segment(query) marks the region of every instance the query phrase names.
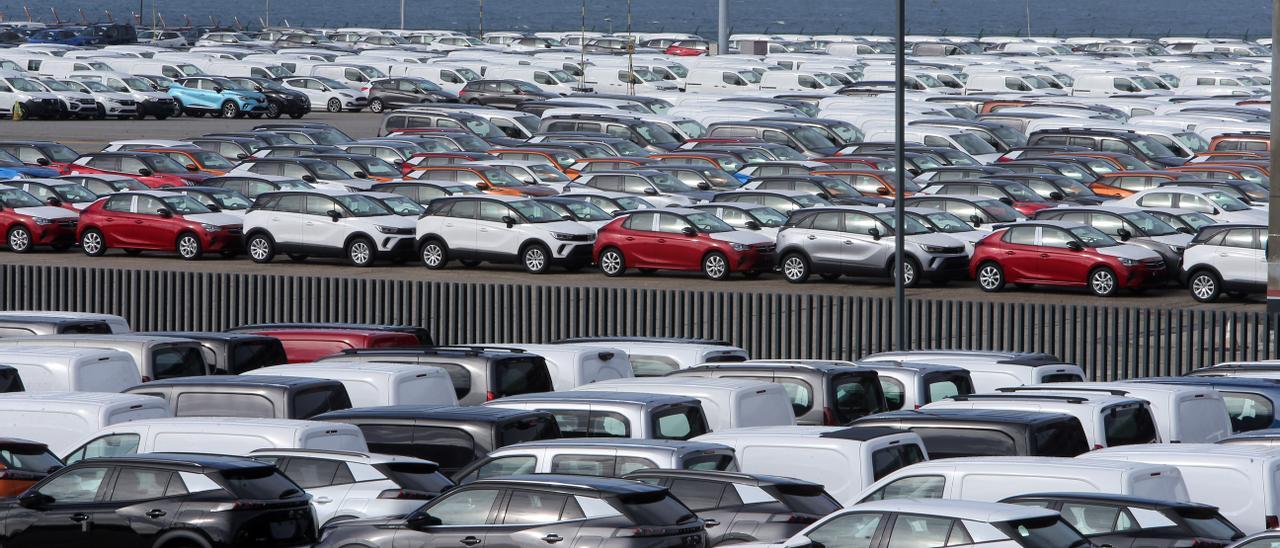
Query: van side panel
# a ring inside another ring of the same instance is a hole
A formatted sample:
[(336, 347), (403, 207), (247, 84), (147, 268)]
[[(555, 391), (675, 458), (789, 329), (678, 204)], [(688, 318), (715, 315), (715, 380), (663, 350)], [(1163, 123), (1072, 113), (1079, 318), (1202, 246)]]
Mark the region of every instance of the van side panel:
[(87, 364), (76, 364), (73, 369), (72, 384), (67, 390), (75, 391), (120, 392), (143, 383), (136, 366), (131, 360), (111, 359), (104, 361), (97, 361)]
[(172, 416), (168, 407), (162, 403), (154, 407), (149, 406), (136, 408), (122, 408), (109, 412), (101, 425), (95, 425), (95, 429), (125, 422), (163, 418), (168, 418)]
[(48, 366), (44, 365), (15, 363), (11, 362), (7, 364), (16, 369), (26, 391), (72, 391), (70, 380), (66, 374), (54, 375)]
[(1251, 472), (1261, 474), (1262, 470), (1255, 465), (1252, 469), (1242, 470), (1227, 466), (1205, 463), (1201, 464), (1177, 464), (1188, 491), (1194, 501), (1218, 507), (1223, 516), (1248, 534), (1265, 529), (1265, 502), (1267, 495), (1263, 477), (1251, 477)]
[(849, 500), (865, 486), (860, 484), (858, 471), (861, 467), (847, 455), (834, 448), (820, 447), (802, 447), (751, 443), (744, 447), (739, 445), (736, 452), (739, 468), (746, 473), (784, 476), (823, 484), (828, 492), (837, 500)]
[(350, 451), (365, 452), (369, 451), (365, 440), (358, 428), (353, 427), (349, 429), (340, 429), (308, 432), (301, 441), (299, 447), (309, 449), (316, 449)]
[(256, 449), (278, 447), (277, 441), (263, 434), (236, 432), (174, 432), (158, 432), (150, 440), (149, 447), (144, 447), (145, 452), (196, 452), (233, 455), (246, 455)]
[(1010, 496), (1032, 493), (1047, 492), (1065, 492), (1108, 493), (1121, 489), (1121, 485), (1112, 484), (1098, 485), (1083, 477), (1046, 476), (1035, 475), (1033, 469), (1031, 474), (1025, 477), (1011, 474), (984, 474), (980, 473), (964, 474), (955, 484), (955, 490), (951, 496), (958, 499), (994, 502)]
[(1230, 419), (1223, 400), (1219, 397), (1213, 398), (1204, 397), (1183, 399), (1178, 405), (1177, 417), (1180, 422), (1177, 426), (1176, 435), (1179, 442), (1186, 443), (1213, 443), (1231, 434)]
[(360, 379), (337, 379), (343, 384), (347, 391), (353, 407), (368, 407), (388, 405), (393, 405), (397, 403), (392, 399), (399, 394), (385, 394), (379, 390), (377, 385)]
[(86, 417), (72, 412), (45, 410), (28, 411), (6, 410), (0, 413), (0, 430), (7, 436), (36, 440), (47, 444), (55, 454), (60, 455), (73, 448), (71, 444), (98, 430), (105, 425), (95, 424)]
[(404, 379), (395, 387), (395, 398), (391, 404), (396, 405), (430, 404), (451, 405), (457, 405), (456, 393), (451, 382), (448, 377), (436, 376), (417, 376)]
[(782, 425), (795, 425), (795, 419), (794, 410), (782, 384), (767, 383), (752, 389), (741, 391), (735, 403), (733, 427), (775, 426)]

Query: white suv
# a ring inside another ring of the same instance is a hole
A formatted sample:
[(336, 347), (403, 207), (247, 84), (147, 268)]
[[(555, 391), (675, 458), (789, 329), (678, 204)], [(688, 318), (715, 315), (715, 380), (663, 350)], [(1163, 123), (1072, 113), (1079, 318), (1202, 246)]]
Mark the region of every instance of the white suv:
[(310, 256), (343, 256), (354, 266), (370, 266), (378, 256), (402, 261), (412, 253), (414, 229), (414, 220), (396, 214), (380, 202), (358, 193), (323, 189), (270, 192), (260, 195), (243, 217), (247, 251), (254, 262), (269, 263), (278, 252), (284, 252), (293, 260), (300, 261)]
[(341, 520), (408, 514), (451, 487), (453, 483), (438, 471), (438, 465), (434, 462), (408, 457), (359, 452), (301, 449), (259, 449), (248, 455), (253, 459), (272, 463), (307, 492), (316, 514), (316, 523), (325, 526)]
[(419, 252), (424, 264), (431, 269), (442, 269), (450, 259), (457, 259), (467, 266), (474, 266), (483, 261), (502, 263), (519, 262), (529, 273), (543, 273), (553, 264), (559, 264), (570, 270), (580, 269), (590, 264), (596, 231), (592, 227), (566, 220), (549, 208), (531, 199), (515, 197), (485, 195), (440, 198), (432, 201), (426, 213), (417, 221), (416, 234)]
[(1203, 227), (1185, 249), (1182, 259), (1182, 265), (1186, 283), (1193, 298), (1200, 302), (1213, 302), (1225, 291), (1238, 297), (1248, 293), (1265, 293), (1267, 286), (1267, 265), (1265, 247), (1267, 235), (1267, 225), (1239, 224), (1216, 224)]

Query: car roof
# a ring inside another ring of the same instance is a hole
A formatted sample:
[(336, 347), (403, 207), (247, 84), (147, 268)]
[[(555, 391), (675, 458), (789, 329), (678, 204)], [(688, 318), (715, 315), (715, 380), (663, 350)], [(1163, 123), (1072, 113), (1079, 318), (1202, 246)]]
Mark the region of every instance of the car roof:
[(793, 478), (761, 474), (712, 470), (662, 469), (649, 468), (637, 470), (624, 476), (628, 478), (639, 477), (665, 477), (712, 480), (759, 486), (776, 485), (805, 485), (822, 488), (820, 484)]
[(464, 420), (493, 423), (547, 413), (542, 411), (483, 406), (410, 405), (362, 407), (327, 412), (314, 418), (322, 420), (366, 418), (382, 419)]
[(870, 511), (886, 511), (947, 517), (982, 522), (998, 522), (1059, 516), (1057, 512), (1041, 507), (974, 501), (942, 499), (893, 499), (863, 503), (847, 508), (845, 512)]
[(508, 446), (501, 449), (552, 447), (626, 447), (698, 451), (703, 450), (723, 450), (731, 448), (721, 444), (688, 440), (653, 439), (613, 438), (558, 438), (523, 442), (514, 446)]
[(543, 474), (529, 474), (525, 475), (504, 476), (478, 480), (469, 484), (470, 486), (549, 487), (591, 492), (604, 495), (624, 495), (665, 492), (665, 488), (639, 482), (614, 478), (577, 475)]
[[(922, 360), (932, 359), (965, 358), (989, 359), (1004, 365), (1020, 365), (1032, 367), (1047, 365), (1061, 365), (1068, 363), (1051, 354), (1039, 352), (1011, 352), (968, 350), (920, 350), (918, 351), (886, 352), (874, 354), (866, 357), (887, 358), (918, 358)], [(1053, 224), (1053, 221), (1033, 221), (1039, 224)], [(1075, 223), (1059, 223), (1071, 226), (1081, 226)]]
[(241, 375), (208, 375), (170, 378), (151, 381), (138, 387), (177, 386), (213, 386), (217, 385), (250, 386), (267, 386), (288, 388), (321, 384), (332, 384), (336, 381), (311, 377), (300, 377), (265, 375), (253, 375), (251, 370), (249, 373)]
[(657, 405), (662, 404), (683, 403), (696, 400), (695, 398), (682, 396), (662, 394), (651, 394), (639, 392), (617, 391), (598, 391), (573, 390), (567, 391), (532, 393), (504, 397), (494, 403), (517, 402), (560, 401), (579, 401), (652, 404)]
[(1127, 495), (1107, 493), (1073, 492), (1043, 492), (1014, 495), (1003, 500), (1046, 499), (1056, 501), (1087, 501), (1109, 503), (1117, 503), (1129, 506), (1135, 506), (1151, 508), (1194, 509), (1217, 509), (1213, 506), (1194, 502), (1158, 499)]
[(189, 468), (224, 470), (231, 470), (271, 466), (264, 462), (245, 457), (222, 455), (187, 453), (146, 453), (141, 454), (94, 458), (81, 462), (91, 462), (95, 464), (111, 464), (134, 465), (157, 464), (177, 465)]
[(901, 410), (874, 414), (859, 419), (852, 424), (866, 424), (886, 420), (901, 420), (907, 422), (988, 423), (994, 423), (1016, 425), (1027, 425), (1056, 422), (1074, 416), (1061, 413), (1047, 412), (1032, 412), (1017, 410), (980, 409), (922, 409), (918, 410)]

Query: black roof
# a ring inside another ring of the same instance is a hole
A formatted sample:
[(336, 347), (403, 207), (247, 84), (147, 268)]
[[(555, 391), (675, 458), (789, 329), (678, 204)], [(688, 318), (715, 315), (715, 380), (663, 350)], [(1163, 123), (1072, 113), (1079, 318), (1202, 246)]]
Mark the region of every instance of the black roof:
[(661, 477), (699, 479), (759, 486), (780, 485), (796, 485), (811, 486), (822, 489), (820, 484), (793, 478), (760, 474), (706, 470), (664, 469), (641, 469), (622, 476), (625, 479), (629, 479), (645, 477)]
[(1061, 413), (979, 409), (929, 409), (927, 410), (904, 410), (880, 413), (860, 418), (853, 423), (854, 425), (867, 424), (888, 421), (971, 424), (975, 423), (990, 424), (1030, 425), (1055, 422), (1075, 417)]
[(828, 432), (818, 435), (822, 438), (832, 438), (863, 442), (872, 440), (878, 438), (907, 432), (906, 430), (895, 428), (880, 426), (852, 426), (841, 430)]
[(1255, 377), (1219, 376), (1203, 375), (1205, 376), (1183, 376), (1155, 377), (1131, 379), (1125, 382), (1139, 382), (1159, 384), (1194, 385), (1219, 386), (1230, 387), (1239, 389), (1254, 388), (1266, 390), (1280, 390), (1280, 379)]
[(638, 337), (616, 336), (593, 336), (591, 337), (579, 337), (562, 339), (550, 342), (549, 344), (585, 344), (607, 342), (626, 342), (649, 343), (678, 344), (713, 345), (724, 346), (734, 346), (730, 343), (722, 340), (690, 338), (662, 337)]
[(211, 470), (231, 470), (271, 466), (264, 462), (245, 457), (235, 456), (188, 453), (144, 453), (146, 454), (126, 455), (88, 459), (76, 464), (92, 463), (97, 465), (106, 464), (143, 465), (160, 465), (178, 467), (202, 471)]
[(1197, 510), (1206, 511), (1217, 511), (1217, 507), (1193, 502), (1175, 501), (1106, 493), (1054, 492), (1047, 493), (1034, 493), (1017, 495), (1005, 498), (998, 502), (1034, 500), (1047, 499), (1057, 501), (1084, 501), (1117, 503), (1125, 505), (1155, 509)]
[[(274, 340), (276, 339), (270, 336), (251, 333), (221, 332), (189, 331), (159, 331), (157, 332), (142, 332), (138, 334), (146, 335), (165, 336), (188, 339), (199, 341), (239, 342), (248, 341)], [(197, 187), (184, 187), (186, 189), (195, 188)]]
[(155, 380), (132, 388), (154, 387), (161, 386), (205, 386), (222, 385), (245, 386), (265, 386), (285, 388), (304, 387), (326, 384), (342, 384), (337, 381), (312, 377), (300, 377), (265, 375), (254, 375), (250, 374), (240, 375), (216, 375), (181, 377)]
[(544, 411), (514, 409), (480, 406), (410, 405), (396, 405), (353, 408), (349, 409), (331, 411), (311, 418), (310, 420), (377, 419), (461, 421), (495, 423), (541, 415), (551, 415)]
[(621, 496), (665, 492), (665, 488), (639, 482), (615, 478), (575, 475), (545, 474), (527, 474), (484, 479), (473, 482), (469, 486), (489, 485), (515, 487), (542, 487), (558, 490), (585, 492), (595, 494)]

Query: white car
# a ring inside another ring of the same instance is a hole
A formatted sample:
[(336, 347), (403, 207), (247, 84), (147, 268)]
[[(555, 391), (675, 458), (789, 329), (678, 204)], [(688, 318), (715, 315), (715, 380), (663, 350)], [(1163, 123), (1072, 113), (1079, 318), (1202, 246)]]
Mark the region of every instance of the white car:
[(1267, 263), (1266, 256), (1267, 224), (1214, 224), (1202, 228), (1185, 250), (1182, 261), (1188, 287), (1193, 298), (1200, 302), (1213, 302), (1224, 292), (1239, 296), (1250, 293), (1265, 293), (1267, 286)]
[(178, 48), (190, 46), (187, 40), (182, 34), (175, 31), (159, 30), (146, 30), (138, 32), (138, 43), (162, 47)]
[(316, 515), (316, 523), (322, 526), (343, 520), (408, 514), (452, 486), (452, 482), (438, 471), (438, 465), (434, 462), (408, 457), (358, 452), (293, 449), (264, 449), (250, 453), (252, 458), (273, 464), (308, 493)]
[(4, 235), (6, 247), (13, 253), (25, 253), (31, 251), (34, 246), (42, 243), (36, 235), (40, 233), (54, 233), (44, 227), (52, 225), (66, 234), (63, 241), (52, 243), (59, 248), (69, 247), (79, 215), (65, 208), (46, 205), (34, 196), (20, 189), (0, 186), (0, 205), (17, 215), (29, 218), (31, 223), (40, 225), (39, 229), (19, 222), (12, 224)]
[(94, 98), (97, 104), (96, 118), (114, 117), (124, 119), (136, 116), (137, 112), (137, 102), (130, 94), (113, 91), (102, 83), (89, 81), (60, 80), (58, 81), (78, 91), (88, 94)]
[(771, 544), (741, 543), (737, 548), (800, 548), (872, 546), (936, 547), (943, 546), (998, 548), (1093, 546), (1081, 533), (1066, 522), (1059, 513), (1042, 507), (971, 501), (924, 499), (896, 499), (855, 505), (825, 517), (784, 542)]
[(282, 83), (285, 87), (305, 93), (313, 106), (324, 105), (327, 111), (334, 113), (346, 111), (358, 112), (368, 106), (368, 96), (335, 80), (329, 78), (309, 77), (293, 77), (284, 79)]
[(292, 260), (302, 260), (312, 255), (345, 257), (350, 264), (362, 267), (371, 266), (378, 257), (397, 259), (407, 257), (412, 250), (415, 220), (396, 214), (374, 199), (352, 192), (322, 189), (270, 192), (258, 197), (252, 210), (244, 216), (244, 230), (247, 251), (251, 259), (259, 263), (270, 262), (278, 252), (287, 253)]
[(1210, 188), (1182, 187), (1159, 187), (1142, 191), (1110, 202), (1109, 206), (1145, 208), (1177, 208), (1200, 212), (1220, 223), (1249, 223), (1268, 224), (1268, 214), (1265, 208), (1253, 208), (1238, 199), (1223, 191)]
[(86, 118), (97, 114), (97, 103), (92, 95), (75, 89), (70, 86), (55, 80), (30, 80), (41, 86), (48, 92), (57, 96), (62, 100), (69, 116), (80, 118)]
[(545, 273), (555, 263), (572, 271), (590, 265), (596, 229), (573, 221), (567, 221), (548, 207), (526, 198), (486, 195), (478, 195), (440, 198), (432, 201), (426, 214), (417, 221), (416, 236), (422, 263), (430, 269), (443, 269), (451, 259), (460, 260), (464, 265), (473, 266), (483, 261), (502, 263), (520, 263), (528, 273)]
[(16, 104), (22, 103), (28, 114), (46, 118), (58, 115), (62, 110), (62, 101), (57, 94), (51, 93), (44, 87), (32, 80), (10, 71), (0, 71), (13, 76), (0, 77), (0, 115), (8, 116), (12, 114)]

